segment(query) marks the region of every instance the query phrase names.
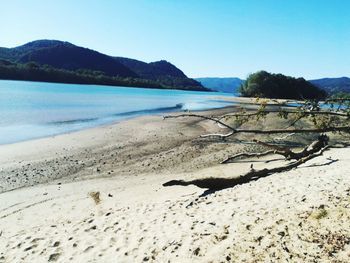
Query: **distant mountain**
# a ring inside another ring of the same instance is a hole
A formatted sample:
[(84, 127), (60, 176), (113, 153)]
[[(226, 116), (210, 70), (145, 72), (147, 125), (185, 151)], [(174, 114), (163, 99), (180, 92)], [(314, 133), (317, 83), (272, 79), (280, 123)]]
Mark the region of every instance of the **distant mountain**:
[[(244, 80), (237, 78), (224, 78), (207, 77), (203, 78), (197, 78), (195, 79), (205, 87), (214, 91), (226, 92), (233, 93), (238, 93), (238, 89)], [(326, 91), (327, 93), (332, 94), (339, 92), (345, 92), (350, 93), (350, 78), (346, 77), (342, 77), (340, 78), (326, 78), (311, 80), (309, 80), (312, 84)]]
[(196, 80), (200, 82), (203, 86), (210, 89), (214, 91), (226, 92), (231, 93), (238, 93), (238, 89), (240, 86), (244, 81), (244, 80), (237, 78), (223, 78), (208, 77), (204, 78), (196, 78)]
[[(156, 84), (165, 88), (172, 88), (200, 90), (207, 90), (198, 82), (189, 78), (179, 69), (165, 60), (149, 63), (127, 58), (109, 56), (87, 48), (80, 47), (70, 43), (56, 40), (37, 40), (15, 48), (0, 48), (0, 59), (14, 63), (18, 65), (31, 63), (35, 63), (40, 67), (49, 66), (55, 69), (70, 71), (91, 76), (102, 75), (108, 78), (121, 78), (146, 80)], [(4, 61), (2, 64), (5, 65)]]
[(121, 57), (115, 57), (114, 59), (125, 66), (132, 70), (142, 78), (158, 81), (165, 83), (169, 85), (174, 85), (173, 82), (178, 82), (174, 84), (176, 85), (189, 86), (201, 86), (201, 84), (194, 80), (189, 78), (179, 69), (172, 64), (164, 60), (148, 63), (141, 61), (133, 59)]
[(169, 76), (172, 77), (181, 77), (185, 78), (186, 76), (182, 71), (170, 63), (164, 60), (148, 63), (134, 59), (127, 58), (121, 57), (115, 57), (114, 59), (120, 63), (134, 71), (136, 73), (140, 76), (144, 78), (151, 78), (155, 79), (159, 77)]
[(346, 77), (343, 77), (339, 78), (325, 78), (313, 80), (309, 80), (311, 83), (320, 88), (324, 89), (327, 93), (332, 94), (340, 92), (345, 92), (350, 93), (350, 78)]
[[(138, 75), (131, 70), (115, 60), (111, 57), (89, 49), (76, 46), (70, 43), (53, 40), (39, 40), (11, 49), (7, 50), (11, 54), (10, 58), (15, 61), (20, 63), (35, 62), (42, 65), (49, 65), (55, 68), (70, 70), (86, 69), (100, 71), (104, 72), (107, 76), (132, 77), (138, 77)], [(10, 57), (2, 57), (4, 59), (8, 58)], [(0, 58), (1, 58), (1, 51), (0, 53)]]

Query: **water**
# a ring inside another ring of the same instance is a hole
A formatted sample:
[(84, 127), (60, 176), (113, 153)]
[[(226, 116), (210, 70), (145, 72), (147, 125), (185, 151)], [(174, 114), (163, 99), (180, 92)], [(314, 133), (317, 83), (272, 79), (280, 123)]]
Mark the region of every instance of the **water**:
[(201, 110), (224, 107), (233, 103), (215, 100), (216, 96), (232, 96), (232, 94), (208, 92), (199, 92), (172, 90), (163, 90), (140, 88), (112, 87), (93, 85), (64, 84), (36, 82), (0, 80), (0, 144), (4, 144), (65, 133), (114, 122), (124, 119), (143, 115), (185, 110)]

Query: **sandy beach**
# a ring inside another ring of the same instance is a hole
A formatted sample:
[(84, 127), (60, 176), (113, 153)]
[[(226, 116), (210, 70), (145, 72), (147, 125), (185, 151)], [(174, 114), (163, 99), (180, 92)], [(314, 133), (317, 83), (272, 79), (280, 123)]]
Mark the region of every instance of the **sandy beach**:
[[(332, 149), (295, 170), (274, 175), (242, 185), (208, 194), (202, 189), (195, 186), (180, 186), (162, 187), (163, 183), (173, 179), (192, 179), (208, 177), (234, 177), (248, 171), (253, 161), (254, 168), (273, 167), (283, 161), (279, 159), (265, 164), (265, 159), (222, 165), (217, 164), (227, 157), (244, 150), (252, 151), (257, 147), (236, 136), (237, 143), (225, 142), (209, 143), (198, 138), (202, 134), (220, 131), (218, 125), (197, 119), (164, 119), (160, 115), (136, 118), (114, 124), (47, 138), (0, 146), (0, 262), (331, 262), (348, 262), (350, 255), (350, 177), (350, 148)], [(231, 112), (232, 107), (203, 113), (209, 115)]]
[(156, 1), (54, 1), (1, 1), (0, 76), (0, 263), (309, 263), (350, 263), (350, 60), (350, 0), (306, 0)]

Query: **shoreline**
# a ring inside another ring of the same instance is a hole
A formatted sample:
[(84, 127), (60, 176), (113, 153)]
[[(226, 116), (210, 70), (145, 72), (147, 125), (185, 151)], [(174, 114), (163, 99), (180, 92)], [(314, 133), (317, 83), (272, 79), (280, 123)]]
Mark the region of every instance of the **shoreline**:
[[(0, 193), (20, 187), (32, 186), (41, 183), (48, 183), (53, 180), (59, 179), (68, 180), (78, 180), (82, 178), (91, 177), (96, 171), (99, 175), (112, 176), (117, 173), (113, 167), (117, 163), (119, 173), (130, 174), (134, 171), (124, 167), (128, 162), (139, 173), (147, 173), (155, 171), (159, 168), (154, 166), (154, 170), (138, 168), (137, 159), (128, 158), (133, 152), (135, 147), (142, 146), (139, 153), (133, 154), (142, 159), (141, 152), (145, 155), (146, 159), (165, 151), (169, 151), (174, 147), (181, 148), (179, 154), (184, 154), (182, 144), (188, 144), (207, 129), (218, 130), (216, 126), (210, 123), (205, 127), (197, 125), (198, 121), (194, 119), (174, 120), (163, 120), (162, 115), (148, 115), (128, 119), (113, 123), (52, 136), (8, 144), (0, 145)], [(199, 112), (209, 115), (215, 112), (231, 112), (236, 106), (230, 106), (224, 108)], [(124, 152), (119, 161), (112, 160), (119, 151)], [(99, 154), (108, 155), (108, 159), (101, 163)], [(188, 129), (188, 134), (183, 135), (181, 129)], [(99, 166), (106, 166), (110, 170), (105, 170)], [(169, 114), (178, 114), (182, 112), (172, 112)], [(201, 166), (209, 166), (210, 164), (203, 164)], [(167, 141), (171, 137), (174, 141)], [(144, 161), (150, 163), (150, 159)]]
[[(118, 120), (112, 120), (105, 123), (96, 124), (92, 126), (80, 128), (55, 134), (42, 136), (33, 138), (26, 139), (14, 142), (8, 143), (0, 144), (0, 147), (14, 144), (43, 139), (47, 138), (56, 137), (62, 135), (66, 135), (91, 129), (108, 126), (117, 124), (126, 121), (137, 118), (140, 118), (150, 116), (160, 116), (168, 114), (178, 114), (186, 111), (182, 110), (184, 111), (175, 111), (163, 112), (148, 114), (142, 114), (135, 116), (126, 117)], [(237, 105), (232, 104), (234, 105), (225, 106), (217, 108), (208, 109), (200, 110), (192, 110), (191, 112), (201, 113), (205, 112), (218, 110), (230, 108), (230, 109), (236, 107)], [(231, 100), (227, 100), (227, 102), (231, 102)]]
[[(216, 165), (229, 156), (243, 151), (246, 147), (242, 142), (237, 144), (227, 143), (222, 143), (211, 145), (207, 143), (195, 145), (194, 141), (201, 135), (207, 133), (216, 133), (222, 129), (210, 121), (205, 121), (194, 118), (172, 119), (163, 120), (163, 115), (170, 114), (180, 114), (184, 111), (175, 111), (162, 113), (138, 116), (82, 129), (44, 137), (0, 145), (0, 193), (19, 188), (44, 183), (49, 183), (56, 180), (71, 181), (102, 176), (111, 177), (118, 173), (129, 175), (136, 173), (144, 174), (158, 172), (165, 172), (159, 167), (168, 168), (169, 164), (159, 164), (151, 166), (153, 156), (156, 160), (158, 154), (163, 154), (175, 147), (177, 156), (173, 156), (175, 165), (170, 168), (188, 172)], [(242, 105), (251, 110), (256, 107), (255, 99), (238, 97), (217, 97), (221, 100), (225, 100), (234, 104), (222, 108), (193, 111), (197, 113), (209, 116), (215, 114), (231, 113)], [(144, 159), (143, 161), (153, 168), (151, 171), (148, 167), (141, 167), (137, 164), (138, 158)], [(195, 163), (202, 156), (194, 156), (197, 150), (204, 155), (203, 160)], [(119, 160), (111, 160), (117, 155), (119, 151), (123, 152)], [(101, 163), (100, 155), (111, 155)], [(188, 158), (187, 162), (183, 162), (179, 156)], [(130, 157), (137, 147), (135, 158)], [(187, 153), (186, 147), (191, 148), (193, 152)], [(150, 131), (141, 131), (148, 126)], [(113, 169), (115, 165), (119, 169)], [(186, 129), (186, 133), (181, 132)], [(250, 148), (259, 146), (249, 146)], [(109, 168), (100, 168), (104, 166)]]
[[(164, 183), (170, 180), (190, 180), (208, 177), (229, 178), (248, 172), (253, 161), (255, 169), (274, 167), (284, 161), (279, 159), (266, 163), (264, 158), (222, 165), (217, 164), (228, 156), (243, 151), (255, 149), (256, 145), (246, 144), (239, 138), (233, 143), (227, 142), (209, 143), (198, 138), (201, 134), (217, 132), (221, 129), (212, 122), (189, 118), (167, 119), (154, 115), (135, 118), (113, 124), (47, 138), (0, 146), (0, 262), (109, 262), (115, 257), (121, 262), (274, 262), (278, 261), (313, 262), (315, 258), (324, 261), (346, 262), (350, 254), (350, 212), (349, 208), (350, 182), (347, 172), (350, 168), (350, 148), (333, 149), (294, 170), (276, 174), (254, 181), (212, 193), (192, 185), (163, 187)], [(205, 115), (231, 113), (236, 106), (227, 108), (200, 112)], [(329, 158), (336, 160), (329, 165)]]
[[(9, 95), (3, 98), (5, 103), (1, 131), (1, 138), (0, 143), (3, 145), (62, 134), (73, 131), (77, 131), (86, 129), (115, 123), (123, 120), (140, 116), (191, 109), (195, 109), (219, 108), (227, 106), (231, 102), (212, 102), (215, 93), (211, 92), (202, 92), (175, 90), (162, 90), (156, 91), (147, 88), (139, 89), (123, 87), (114, 88), (106, 88), (102, 86), (97, 86), (89, 88), (55, 84), (52, 87), (43, 83), (33, 83), (27, 86), (29, 94), (33, 92), (33, 101), (22, 101), (20, 96), (17, 98), (12, 91), (11, 87), (14, 87), (14, 91), (21, 90), (25, 91), (23, 83), (19, 82), (12, 83), (2, 82), (1, 91), (9, 90)], [(134, 94), (140, 92), (146, 96), (144, 102), (139, 101), (139, 95), (135, 96)], [(78, 94), (81, 94), (87, 100), (81, 104)], [(11, 111), (11, 103), (15, 105), (17, 111)], [(97, 107), (95, 113), (94, 108), (87, 106), (91, 103)], [(61, 97), (62, 101), (55, 99), (56, 93)], [(107, 103), (103, 102), (104, 96), (108, 96)], [(26, 107), (26, 103), (30, 105), (32, 102), (35, 106)], [(62, 106), (61, 102), (66, 100), (66, 104)], [(20, 109), (16, 106), (24, 104)], [(41, 93), (43, 93), (43, 99), (41, 99)], [(46, 99), (51, 103), (44, 102)]]
[[(93, 86), (91, 85), (99, 86), (116, 88), (120, 87), (131, 88), (145, 88), (145, 87), (135, 86), (123, 86), (112, 84), (106, 84), (92, 83), (88, 83), (64, 82), (39, 80), (33, 80), (23, 79), (17, 78), (19, 79), (13, 79), (1, 78), (0, 80), (5, 81), (13, 81), (30, 82), (47, 83), (60, 84), (64, 84), (83, 85), (88, 85)], [(203, 86), (204, 90), (198, 89), (193, 89), (191, 90), (178, 88), (174, 88), (163, 86), (160, 86), (156, 87), (146, 87), (148, 89), (152, 89), (169, 90), (191, 91), (200, 92), (213, 92), (212, 90), (208, 89)], [(142, 80), (147, 80), (145, 79), (139, 79)]]
[[(150, 116), (159, 116), (169, 114), (178, 114), (184, 112), (184, 110), (180, 111), (175, 111), (163, 112), (148, 114), (143, 114), (135, 116), (128, 117), (118, 120), (112, 120), (106, 123), (96, 124), (92, 126), (77, 129), (51, 135), (47, 135), (40, 137), (31, 138), (9, 143), (0, 144), (0, 148), (4, 146), (12, 145), (26, 142), (39, 140), (43, 139), (56, 137), (62, 135), (66, 135), (83, 131), (91, 129), (113, 125), (133, 119), (145, 117)], [(192, 110), (191, 112), (201, 113), (224, 110), (229, 109), (234, 109), (242, 105), (249, 109), (250, 108), (255, 108), (256, 104), (255, 98), (251, 98), (234, 96), (230, 97), (220, 96), (215, 97), (214, 95), (213, 99), (224, 101), (228, 103), (232, 103), (232, 105), (209, 109), (199, 110)], [(280, 100), (281, 103), (285, 100)], [(270, 104), (273, 105), (275, 104)]]

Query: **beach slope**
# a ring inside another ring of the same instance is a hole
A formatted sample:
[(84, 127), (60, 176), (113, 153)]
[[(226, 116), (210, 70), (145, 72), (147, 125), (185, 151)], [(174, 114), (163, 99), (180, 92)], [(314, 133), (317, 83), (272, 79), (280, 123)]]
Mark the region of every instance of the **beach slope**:
[[(0, 262), (116, 262), (259, 262), (347, 262), (350, 255), (350, 179), (348, 175), (350, 168), (350, 148), (334, 149), (292, 171), (272, 175), (256, 181), (211, 193), (195, 186), (183, 186), (162, 187), (163, 183), (173, 179), (193, 179), (207, 177), (233, 177), (249, 170), (251, 162), (223, 165), (217, 165), (219, 160), (239, 150), (230, 144), (205, 145), (195, 141), (199, 134), (216, 130), (217, 126), (195, 120), (170, 120), (165, 122), (158, 116), (150, 116), (127, 121), (122, 123), (59, 136), (0, 147), (1, 157), (2, 192), (0, 196)], [(262, 159), (253, 163), (255, 168), (277, 165), (280, 161), (265, 163)], [(19, 174), (7, 180), (4, 176), (8, 171)]]

